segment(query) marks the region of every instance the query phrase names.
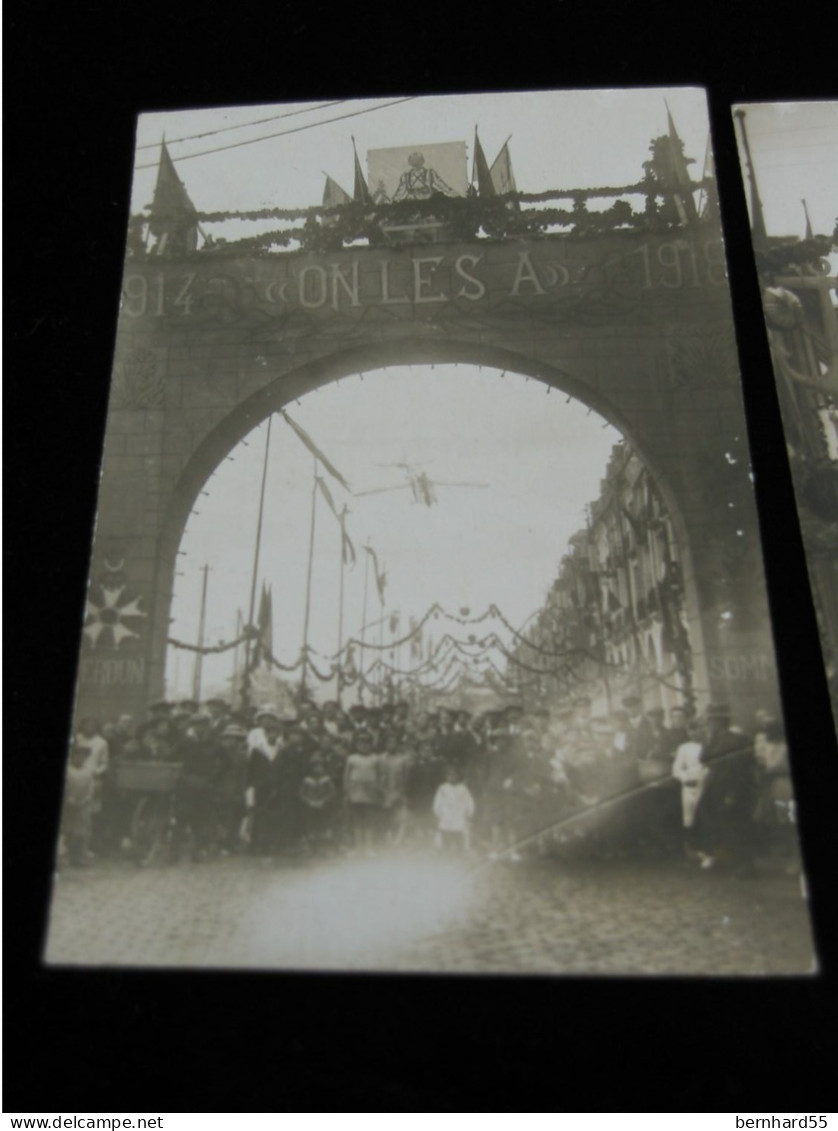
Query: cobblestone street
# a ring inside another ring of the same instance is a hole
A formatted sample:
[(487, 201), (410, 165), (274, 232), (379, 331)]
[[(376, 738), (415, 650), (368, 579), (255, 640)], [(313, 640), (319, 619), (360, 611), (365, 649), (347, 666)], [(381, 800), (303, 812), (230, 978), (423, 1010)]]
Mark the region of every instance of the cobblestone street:
[(609, 862), (544, 860), (467, 866), (456, 860), (408, 854), (367, 859), (265, 862), (243, 856), (141, 870), (124, 860), (97, 861), (85, 869), (64, 869), (56, 880), (45, 959), (48, 963), (102, 966), (376, 970), (475, 973), (766, 975), (811, 973), (814, 961), (807, 906), (797, 878), (765, 873), (750, 881), (700, 873), (672, 863), (629, 861)]

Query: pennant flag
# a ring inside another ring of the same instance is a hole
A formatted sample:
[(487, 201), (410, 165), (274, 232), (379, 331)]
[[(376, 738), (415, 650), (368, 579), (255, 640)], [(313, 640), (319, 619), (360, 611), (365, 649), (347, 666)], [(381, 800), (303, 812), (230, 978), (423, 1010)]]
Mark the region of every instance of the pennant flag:
[(353, 544), (345, 529), (342, 521), (342, 551), (344, 564), (354, 567), (356, 563), (356, 552)]
[(164, 140), (161, 144), (161, 154), (153, 200), (150, 209), (149, 232), (158, 239), (154, 249), (157, 254), (187, 254), (197, 249), (198, 229), (197, 211), (176, 171)]
[(517, 188), (512, 167), (508, 140), (504, 144), (489, 171), (492, 183), (497, 194), (501, 195), (512, 192), (516, 192)]
[(675, 203), (682, 222), (691, 223), (697, 220), (697, 212), (692, 193), (692, 183), (687, 166), (694, 161), (684, 157), (683, 144), (677, 132), (669, 107), (667, 106), (669, 153), (669, 180)]
[(355, 145), (355, 140), (353, 136), (352, 140), (354, 156), (354, 176), (353, 201), (365, 204), (371, 204), (372, 202), (368, 186), (363, 174)]
[(473, 170), (473, 180), (477, 180), (478, 192), (479, 196), (488, 197), (496, 195), (496, 188), (478, 135), (477, 128), (475, 128), (475, 140)]
[(409, 625), (411, 638), (410, 641), (410, 653), (411, 659), (421, 662), (423, 657), (422, 633), (415, 618), (412, 615), (409, 619)]
[(341, 521), (341, 517), (337, 510), (333, 497), (325, 481), (322, 477), (318, 476), (315, 479), (317, 485), (330, 509), (338, 521)]
[(373, 548), (369, 546), (363, 547), (371, 556), (373, 563), (376, 585), (380, 601), (382, 605), (385, 603), (384, 591), (386, 586), (386, 573), (381, 571), (379, 565), (377, 557)]
[(316, 445), (307, 432), (303, 429), (290, 418), (284, 409), (279, 409), (280, 413), (307, 449), (322, 463), (324, 467), (347, 491), (352, 491), (346, 480)]
[(322, 202), (323, 206), (328, 208), (341, 206), (351, 203), (351, 198), (333, 178), (325, 173), (325, 182)]
[(256, 668), (261, 662), (269, 666), (272, 659), (273, 629), (272, 594), (270, 589), (263, 582), (257, 619), (257, 626), (259, 634), (254, 651), (252, 666)]
[(391, 635), (395, 636), (398, 630), (399, 624), (399, 616), (398, 612), (394, 612), (389, 619), (389, 630)]
[(334, 499), (324, 479), (318, 476), (316, 480), (316, 484), (333, 514), (340, 524), (342, 540), (342, 552), (344, 564), (354, 566), (356, 562), (356, 554), (354, 546), (345, 529), (345, 518), (348, 510), (345, 505), (343, 511), (338, 513)]

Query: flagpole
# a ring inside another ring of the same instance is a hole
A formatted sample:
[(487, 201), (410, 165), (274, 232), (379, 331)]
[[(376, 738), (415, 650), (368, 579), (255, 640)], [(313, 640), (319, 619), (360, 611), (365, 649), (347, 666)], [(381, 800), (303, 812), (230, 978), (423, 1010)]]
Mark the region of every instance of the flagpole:
[(370, 562), (370, 554), (367, 552), (365, 561), (364, 582), (362, 613), (361, 644), (359, 658), (359, 671), (361, 679), (359, 682), (359, 701), (363, 703), (364, 686), (362, 681), (364, 674), (364, 645), (367, 622), (368, 594), (368, 589)]
[(314, 458), (314, 472), (312, 493), (308, 560), (302, 650), (302, 669), (300, 691), (301, 702), (305, 694), (308, 663), (308, 643), (311, 597), (313, 562), (313, 557), (315, 533), (318, 460)]
[[(233, 652), (233, 664), (231, 688), (231, 702), (235, 702), (238, 687), (239, 675), (240, 646), (237, 642)], [(235, 630), (234, 639), (238, 642), (242, 634), (243, 622), (243, 617), (241, 609), (237, 609), (236, 614)]]
[[(710, 146), (710, 134), (708, 133), (702, 170), (702, 181), (707, 180), (707, 169), (711, 151)], [(708, 195), (703, 183), (699, 195), (699, 200), (697, 208), (699, 216), (701, 216)]]
[[(262, 530), (264, 506), (272, 417), (272, 413), (268, 418), (268, 422), (261, 483), (252, 572), (248, 619), (247, 624), (249, 628), (253, 626), (253, 622), (255, 611), (255, 600)], [(250, 681), (253, 643), (249, 637), (245, 646), (245, 665), (242, 683), (241, 700), (241, 706), (247, 708), (250, 704)]]
[[(380, 669), (378, 688), (378, 705), (384, 702), (384, 670), (383, 665)], [(379, 621), (379, 637), (378, 641), (379, 647), (379, 656), (381, 656), (383, 649), (384, 625), (384, 614)], [(382, 613), (383, 611), (383, 603), (382, 605)]]
[(193, 699), (200, 703), (202, 671), (202, 663), (203, 657), (201, 649), (203, 649), (206, 610), (207, 590), (209, 565), (205, 564), (202, 569), (203, 575), (202, 591), (199, 620), (198, 637), (198, 649), (196, 653), (193, 674)]
[[(391, 625), (391, 638), (392, 636), (390, 653), (391, 663), (391, 667), (396, 668), (399, 666), (396, 660), (396, 651), (394, 645), (395, 641), (396, 629)], [(397, 680), (395, 673), (391, 671), (390, 675), (389, 694), (389, 700), (392, 704), (394, 700), (395, 687)]]
[(338, 609), (338, 646), (337, 669), (337, 681), (336, 694), (338, 706), (342, 707), (343, 671), (344, 660), (343, 653), (344, 597), (344, 578), (345, 562), (344, 558), (346, 505), (344, 505), (340, 518), (340, 531), (341, 535), (340, 546), (339, 598)]
[(745, 122), (745, 110), (738, 109), (733, 112), (734, 118), (739, 121), (742, 140), (745, 156), (746, 171), (750, 185), (751, 209), (751, 226), (754, 243), (758, 250), (761, 250), (762, 245), (767, 239), (763, 208), (759, 193)]

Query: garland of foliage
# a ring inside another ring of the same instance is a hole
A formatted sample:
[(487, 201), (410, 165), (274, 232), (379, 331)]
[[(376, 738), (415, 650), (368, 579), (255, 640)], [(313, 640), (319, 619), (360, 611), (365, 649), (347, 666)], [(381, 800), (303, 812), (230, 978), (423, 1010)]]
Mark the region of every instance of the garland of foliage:
[(184, 650), (203, 655), (223, 653), (259, 636), (259, 629), (246, 628), (238, 638), (228, 643), (222, 641), (216, 646), (197, 646), (171, 638), (167, 638), (167, 645), (180, 650)]
[[(755, 249), (755, 257), (760, 274), (771, 276), (784, 274), (791, 268), (800, 267), (819, 268), (827, 256), (838, 249), (838, 239), (834, 234), (832, 238), (818, 235), (812, 238)], [(814, 273), (822, 273), (819, 269)]]
[[(581, 201), (629, 195), (641, 195), (647, 197), (665, 197), (670, 194), (654, 181), (646, 180), (629, 185), (554, 190), (532, 193), (519, 191), (487, 197), (473, 195), (452, 197), (437, 194), (426, 200), (409, 200), (376, 204), (355, 201), (333, 206), (316, 206), (289, 209), (277, 207), (243, 211), (196, 212), (196, 219), (209, 223), (230, 220), (263, 220), (267, 219), (306, 220), (313, 217), (330, 219), (353, 212), (357, 215), (369, 215), (372, 209), (376, 216), (395, 218), (413, 213), (435, 214), (441, 206), (453, 209), (480, 208), (490, 211), (521, 203), (542, 203), (558, 200)], [(715, 183), (711, 177), (690, 184), (693, 191), (709, 187)]]
[[(669, 231), (682, 225), (668, 218), (658, 201), (672, 196), (651, 179), (633, 185), (526, 193), (514, 192), (492, 197), (446, 197), (439, 193), (426, 200), (415, 200), (373, 205), (355, 201), (336, 207), (284, 208), (196, 213), (197, 221), (209, 224), (235, 220), (246, 221), (281, 220), (298, 226), (279, 228), (235, 241), (209, 240), (198, 254), (219, 256), (269, 253), (272, 248), (288, 248), (295, 242), (304, 251), (328, 252), (360, 240), (367, 240), (371, 246), (384, 245), (387, 225), (420, 227), (432, 220), (446, 227), (450, 238), (462, 242), (482, 236), (497, 239), (544, 237), (550, 228), (561, 227), (580, 237), (621, 230), (642, 231)], [(617, 197), (611, 207), (600, 211), (588, 211), (587, 201)], [(571, 207), (521, 208), (523, 204), (540, 205), (554, 201), (571, 201)], [(636, 212), (625, 196), (645, 197), (644, 211)], [(706, 179), (692, 184), (693, 190), (708, 187), (713, 181)], [(135, 223), (144, 223), (148, 217), (134, 217)]]
[[(561, 668), (537, 667), (520, 659), (506, 648), (495, 632), (478, 640), (460, 641), (448, 634), (443, 637), (430, 657), (414, 669), (399, 669), (378, 657), (366, 674), (380, 670), (407, 680), (414, 686), (431, 690), (447, 677), (453, 665), (459, 663), (465, 668), (463, 657), (473, 662), (486, 662), (500, 679), (506, 679), (486, 653), (496, 650), (520, 672), (527, 671), (537, 677), (551, 676), (568, 684), (570, 679), (585, 682), (584, 677), (578, 675), (572, 664), (565, 664)], [(581, 646), (562, 652), (554, 652), (543, 649), (524, 638), (512, 627), (497, 607), (493, 605), (477, 618), (456, 617), (435, 604), (427, 612), (411, 633), (396, 642), (383, 646), (375, 646), (376, 650), (387, 651), (414, 638), (431, 615), (442, 616), (465, 625), (479, 623), (491, 616), (497, 616), (521, 643), (550, 658), (565, 658), (574, 655), (611, 669), (625, 671), (627, 665), (600, 658)], [(349, 674), (345, 666), (337, 662), (342, 653), (336, 653), (325, 674), (318, 669), (311, 658), (314, 649), (307, 645), (293, 664), (283, 664), (269, 653), (268, 660), (273, 667), (287, 673), (296, 671), (304, 664), (320, 682), (326, 683), (340, 676), (344, 686), (352, 686), (357, 682), (371, 690), (380, 690), (368, 681), (364, 673)], [(237, 639), (214, 646), (196, 646), (169, 637), (167, 643), (172, 647), (204, 655), (224, 653), (258, 636), (258, 630), (248, 626)], [(667, 679), (676, 669), (662, 676), (649, 670), (644, 662), (644, 675), (673, 690), (684, 691)], [(432, 669), (436, 669), (441, 661), (447, 661), (447, 666), (437, 679), (427, 684), (417, 677)], [(518, 685), (529, 686), (538, 681), (532, 680)]]

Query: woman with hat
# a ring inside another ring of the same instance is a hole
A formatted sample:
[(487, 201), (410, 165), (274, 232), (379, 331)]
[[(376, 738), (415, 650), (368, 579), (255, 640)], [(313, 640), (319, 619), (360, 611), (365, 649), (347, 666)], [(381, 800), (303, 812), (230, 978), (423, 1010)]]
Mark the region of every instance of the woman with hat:
[(247, 733), (243, 727), (231, 722), (221, 731), (219, 739), (223, 765), (216, 788), (216, 803), (222, 851), (228, 853), (239, 850), (242, 845), (241, 833), (246, 815), (245, 792), (247, 787), (248, 755), (246, 743)]
[(755, 811), (755, 820), (768, 854), (778, 852), (788, 872), (797, 872), (799, 865), (795, 829), (795, 807), (785, 734), (783, 724), (772, 719), (761, 724), (754, 738), (754, 753), (758, 768), (758, 799)]
[(196, 860), (206, 856), (208, 851), (216, 847), (216, 824), (215, 791), (223, 766), (223, 755), (211, 731), (211, 716), (206, 712), (199, 712), (192, 716), (189, 730), (176, 749), (177, 759), (182, 765), (176, 791), (176, 816), (174, 854), (177, 857), (187, 829), (192, 835), (192, 859)]

